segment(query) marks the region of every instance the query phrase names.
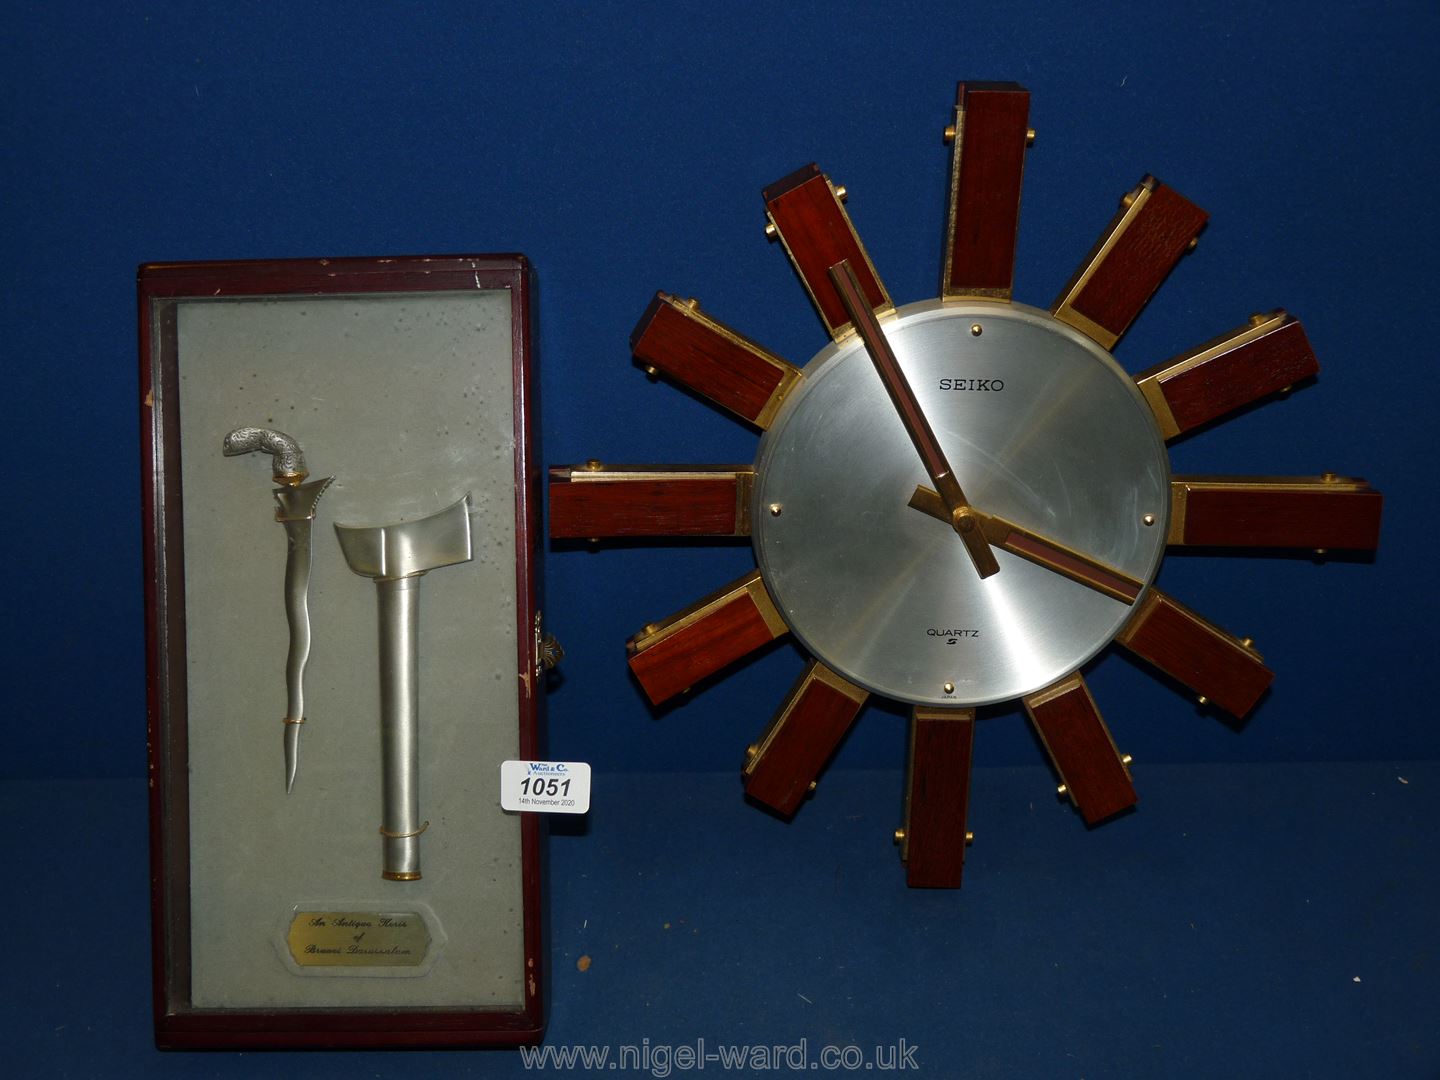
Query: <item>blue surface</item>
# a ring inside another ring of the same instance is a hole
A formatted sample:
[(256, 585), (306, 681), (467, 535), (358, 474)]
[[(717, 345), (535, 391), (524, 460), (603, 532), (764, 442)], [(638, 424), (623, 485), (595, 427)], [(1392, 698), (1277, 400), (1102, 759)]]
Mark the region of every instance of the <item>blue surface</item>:
[[(551, 753), (592, 762), (606, 780), (587, 834), (554, 839), (554, 1042), (912, 1040), (932, 1074), (987, 1076), (1440, 1075), (1434, 1022), (1437, 848), (1422, 811), (1433, 806), (1440, 731), (1432, 716), (1436, 594), (1433, 398), (1440, 11), (1433, 2), (1362, 6), (1208, 1), (1172, 9), (1123, 3), (686, 5), (105, 5), (62, 0), (0, 16), (0, 301), (13, 523), (0, 531), (9, 617), (3, 621), (6, 824), (35, 858), (42, 933), (11, 936), (4, 1038), (30, 1074), (503, 1074), (521, 1071), (515, 1055), (154, 1055), (150, 1046), (143, 818), (144, 726), (134, 268), (140, 261), (524, 250), (539, 268), (545, 460), (750, 461), (754, 433), (671, 386), (650, 384), (629, 361), (627, 335), (656, 288), (701, 298), (710, 312), (799, 363), (827, 340), (781, 252), (763, 240), (760, 187), (812, 158), (848, 188), (853, 218), (897, 301), (934, 295), (947, 151), (939, 141), (958, 77), (1018, 78), (1034, 92), (1016, 298), (1048, 305), (1128, 187), (1149, 170), (1211, 211), (1211, 226), (1116, 351), (1136, 371), (1277, 305), (1302, 317), (1324, 367), (1319, 383), (1174, 446), (1178, 472), (1361, 473), (1387, 492), (1385, 542), (1374, 562), (1176, 556), (1162, 570), (1163, 588), (1259, 645), (1280, 677), (1242, 730), (1215, 721), (1123, 657), (1103, 660), (1088, 677), (1120, 745), (1139, 760), (1140, 811), (1089, 834), (1051, 799), (1039, 749), (1014, 712), (981, 723), (973, 856), (961, 894), (907, 893), (887, 839), (898, 813), (905, 724), (898, 709), (868, 708), (814, 801), (788, 830), (741, 802), (732, 771), (802, 663), (782, 645), (661, 713), (648, 709), (622, 663), (625, 637), (753, 565), (744, 545), (637, 545), (549, 552), (546, 615), (570, 654), (551, 700)], [(689, 813), (654, 815), (642, 792), (694, 784)]]
[[(551, 837), (552, 1005), (548, 1047), (650, 1048), (654, 1067), (669, 1046), (799, 1045), (817, 1062), (824, 1047), (912, 1045), (922, 1075), (945, 1077), (1435, 1077), (1440, 1074), (1440, 1032), (1437, 1028), (1440, 869), (1432, 826), (1440, 763), (1362, 764), (1136, 766), (1146, 794), (1137, 812), (1088, 833), (1042, 768), (978, 769), (972, 799), (974, 832), (963, 891), (909, 891), (888, 836), (898, 820), (898, 774), (852, 770), (832, 774), (789, 826), (741, 804), (735, 774), (597, 774), (587, 834)], [(144, 844), (144, 783), (134, 780), (0, 784), (0, 811), (16, 835), (49, 839), (24, 883), (38, 901), (6, 943), (7, 1058), (23, 1076), (518, 1076), (527, 1073), (518, 1052), (161, 1054), (150, 1047)]]

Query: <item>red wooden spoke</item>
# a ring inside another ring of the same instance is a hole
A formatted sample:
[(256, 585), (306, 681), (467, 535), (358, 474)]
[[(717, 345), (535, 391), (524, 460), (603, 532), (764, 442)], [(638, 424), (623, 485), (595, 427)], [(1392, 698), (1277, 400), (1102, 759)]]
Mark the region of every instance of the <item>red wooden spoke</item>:
[(675, 466), (602, 465), (595, 462), (550, 468), (550, 536), (555, 539), (648, 536), (745, 536), (750, 532), (749, 500), (755, 474), (750, 466), (727, 465)]
[(909, 887), (958, 888), (961, 884), (967, 836), (966, 826), (974, 728), (974, 710), (915, 707), (912, 712), (905, 824), (899, 838)]
[(840, 194), (815, 164), (807, 165), (763, 190), (771, 231), (779, 238), (832, 337), (839, 339), (848, 334), (851, 320), (828, 273), (829, 268), (843, 261), (850, 261), (869, 306), (876, 311), (891, 311), (894, 306), (843, 206)]
[(746, 794), (788, 817), (795, 813), (849, 728), (869, 695), (818, 662), (811, 661), (758, 741), (749, 749), (743, 773)]
[(998, 82), (960, 82), (957, 91), (953, 132), (947, 131), (953, 142), (946, 234), (943, 256), (941, 291), (942, 297), (976, 297), (1009, 301), (1012, 294), (1015, 252), (1025, 153), (1031, 135), (1028, 129), (1029, 92), (1018, 84)]
[(1316, 374), (1319, 366), (1300, 322), (1279, 309), (1271, 314), (1253, 316), (1250, 322), (1134, 376), (1153, 412), (1165, 438), (1172, 438)]
[(1088, 824), (1094, 824), (1134, 805), (1137, 799), (1125, 761), (1120, 755), (1081, 675), (1076, 673), (1050, 687), (1027, 696), (1023, 703), (1048, 752), (1069, 796)]
[(1275, 677), (1252, 646), (1224, 632), (1169, 597), (1152, 589), (1139, 606), (1132, 620), (1115, 640), (1235, 717), (1247, 715)]
[(800, 376), (797, 368), (737, 332), (700, 311), (698, 300), (680, 300), (659, 291), (630, 336), (632, 352), (647, 368), (670, 377), (762, 429), (767, 427), (784, 397)]
[(1169, 543), (1177, 545), (1359, 550), (1370, 551), (1377, 549), (1384, 496), (1362, 479), (1327, 475), (1320, 477), (1253, 477), (1185, 476), (1173, 478)]
[(1209, 215), (1152, 177), (1146, 176), (1125, 202), (1051, 308), (1056, 317), (1077, 327), (1106, 348), (1111, 349), (1198, 235)]
[(692, 685), (789, 631), (755, 570), (658, 624), (649, 625), (626, 644), (631, 669), (652, 703), (659, 704), (688, 689)]

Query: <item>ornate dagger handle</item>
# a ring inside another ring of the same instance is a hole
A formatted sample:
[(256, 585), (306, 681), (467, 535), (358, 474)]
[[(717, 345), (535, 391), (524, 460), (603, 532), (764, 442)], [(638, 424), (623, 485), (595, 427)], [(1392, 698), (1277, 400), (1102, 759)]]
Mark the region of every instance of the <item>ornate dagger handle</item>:
[(236, 456), (261, 450), (273, 458), (273, 478), (277, 483), (289, 486), (296, 486), (302, 483), (308, 475), (305, 459), (298, 442), (291, 435), (272, 429), (246, 426), (232, 430), (225, 437), (221, 448), (225, 456)]

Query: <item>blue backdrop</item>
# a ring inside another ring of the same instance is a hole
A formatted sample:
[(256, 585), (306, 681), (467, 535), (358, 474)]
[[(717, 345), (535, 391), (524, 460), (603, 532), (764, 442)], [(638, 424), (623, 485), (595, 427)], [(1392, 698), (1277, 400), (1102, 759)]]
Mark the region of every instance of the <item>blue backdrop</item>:
[(134, 269), (142, 261), (522, 250), (540, 270), (541, 413), (546, 461), (746, 462), (755, 433), (632, 365), (626, 338), (656, 288), (702, 299), (708, 311), (798, 363), (828, 340), (780, 249), (764, 241), (761, 187), (812, 159), (850, 190), (849, 211), (897, 302), (935, 294), (948, 150), (940, 141), (958, 78), (1017, 79), (1034, 92), (1015, 295), (1047, 306), (1131, 185), (1150, 171), (1211, 212), (1211, 225), (1116, 351), (1133, 372), (1279, 305), (1302, 317), (1323, 365), (1319, 382), (1172, 447), (1180, 472), (1360, 473), (1387, 492), (1384, 542), (1375, 561), (1174, 556), (1161, 572), (1164, 589), (1236, 633), (1253, 637), (1278, 675), (1273, 693), (1238, 732), (1117, 654), (1089, 676), (1121, 748), (1135, 755), (1141, 810), (1087, 834), (1068, 805), (1046, 797), (1050, 776), (1021, 716), (1003, 711), (981, 723), (971, 819), (978, 835), (962, 892), (909, 890), (887, 838), (900, 815), (903, 714), (870, 706), (807, 810), (786, 826), (741, 802), (739, 757), (796, 675), (802, 658), (783, 644), (662, 713), (649, 710), (623, 663), (626, 637), (753, 565), (745, 545), (632, 545), (548, 552), (546, 617), (570, 653), (550, 698), (550, 751), (597, 767), (595, 809), (552, 830), (550, 1046), (692, 1042), (915, 1044), (932, 1076), (1438, 1076), (1435, 787), (1440, 750), (1433, 700), (1436, 516), (1431, 465), (1440, 11), (1434, 1), (1364, 5), (1303, 2), (887, 4), (254, 3), (148, 5), (51, 0), (0, 15), (0, 312), (9, 521), (0, 531), (6, 598), (0, 816), (19, 843), (25, 914), (6, 940), (6, 1063), (15, 1075), (524, 1075), (517, 1054), (157, 1054), (149, 1044), (139, 426)]
[[(1330, 10), (1307, 3), (1201, 3), (1164, 10), (1129, 4), (867, 5), (831, 1), (788, 5), (51, 5), (9, 12), (0, 38), (5, 354), (12, 523), (2, 531), (10, 616), (4, 621), (9, 742), (1, 770), (13, 776), (141, 776), (145, 765), (134, 267), (140, 261), (524, 250), (540, 271), (542, 417), (546, 461), (750, 461), (755, 434), (704, 402), (646, 378), (630, 361), (626, 337), (655, 288), (700, 297), (710, 312), (799, 363), (828, 340), (781, 251), (764, 240), (760, 187), (812, 159), (849, 189), (852, 216), (898, 302), (934, 295), (947, 151), (940, 140), (958, 77), (1022, 80), (1032, 91), (1037, 142), (1028, 159), (1015, 295), (1047, 306), (1131, 184), (1149, 170), (1209, 210), (1212, 225), (1117, 350), (1134, 371), (1278, 305), (1302, 317), (1323, 365), (1319, 383), (1173, 447), (1180, 472), (1360, 473), (1388, 494), (1383, 550), (1374, 562), (1177, 556), (1166, 563), (1163, 588), (1259, 646), (1278, 673), (1275, 691), (1239, 733), (1119, 656), (1098, 665), (1091, 683), (1120, 743), (1140, 761), (1391, 759), (1440, 756), (1440, 730), (1429, 718), (1435, 578), (1429, 379), (1434, 360), (1437, 9), (1431, 2)], [(781, 646), (662, 714), (649, 710), (623, 664), (625, 637), (751, 566), (746, 546), (631, 546), (549, 552), (547, 615), (570, 654), (551, 700), (550, 751), (609, 770), (731, 770), (798, 670), (798, 652)], [(899, 765), (905, 746), (901, 713), (873, 706), (841, 752), (837, 767)], [(1013, 712), (981, 726), (978, 765), (1034, 764), (1040, 752)]]

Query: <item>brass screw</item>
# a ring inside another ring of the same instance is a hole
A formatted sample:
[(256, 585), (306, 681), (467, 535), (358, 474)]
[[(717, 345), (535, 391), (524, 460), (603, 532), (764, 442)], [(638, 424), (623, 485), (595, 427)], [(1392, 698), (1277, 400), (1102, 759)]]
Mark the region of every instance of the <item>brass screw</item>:
[(601, 538), (592, 536), (592, 537), (587, 538), (587, 543), (593, 545), (598, 545)]
[(1338, 477), (1336, 473), (1332, 472), (1324, 472), (1321, 478), (1324, 483), (1334, 483), (1338, 481)]
[(1156, 522), (1157, 519), (1155, 515), (1147, 513), (1142, 517), (1142, 521), (1145, 526), (1153, 526)]
[(747, 761), (754, 759), (758, 754), (758, 744), (750, 744), (746, 750), (746, 757)]
[(1031, 146), (1035, 143), (1036, 133), (1035, 129), (1031, 128), (1026, 131), (1026, 147)]
[(776, 517), (780, 516), (783, 512), (783, 504), (779, 503), (771, 503), (768, 508), (771, 516)]
[(975, 833), (967, 831), (965, 835), (965, 842), (967, 845), (974, 843)]
[(943, 689), (946, 694), (952, 694), (955, 690), (955, 683), (946, 681), (943, 686)]
[(847, 188), (843, 185), (839, 185), (834, 188), (835, 197), (842, 203), (845, 203), (848, 198), (848, 193)]
[(906, 837), (906, 831), (902, 828), (894, 830), (893, 841), (896, 845), (903, 843)]
[(656, 367), (652, 365), (646, 365), (643, 370), (647, 376), (653, 379), (658, 376), (658, 371)]
[(588, 459), (585, 464), (585, 469), (588, 471), (599, 471), (603, 468), (601, 460), (596, 459)]
[(942, 134), (943, 139), (946, 144), (952, 144), (956, 138), (957, 132), (956, 126), (952, 124), (945, 127)]
[(1194, 237), (1189, 242), (1186, 249), (1186, 253), (1193, 252), (1198, 246), (1198, 237)]
[(1133, 762), (1133, 757), (1129, 754), (1124, 754), (1121, 758), (1122, 765), (1129, 767)]
[(700, 306), (700, 302), (697, 298), (691, 297), (685, 301), (686, 306), (692, 310), (698, 310)]
[(1251, 326), (1259, 326), (1268, 320), (1269, 316), (1263, 313), (1254, 313), (1250, 316), (1249, 321)]
[(818, 784), (816, 781), (811, 781), (808, 785), (807, 794), (813, 794), (817, 790)]
[(642, 629), (641, 634), (645, 636), (651, 635), (658, 631), (660, 625), (653, 623), (647, 623)]
[(977, 323), (971, 325), (970, 330), (972, 336), (980, 336), (983, 331), (981, 324)]
[(1057, 785), (1056, 793), (1058, 797), (1065, 797), (1068, 793), (1068, 787), (1064, 784)]
[(1315, 548), (1314, 551), (1314, 555), (1318, 557), (1325, 557), (1328, 553), (1328, 549), (1322, 548)]
[(775, 240), (778, 235), (778, 230), (773, 222), (767, 222), (764, 229), (765, 236), (770, 240)]
[(1138, 197), (1137, 191), (1132, 191), (1125, 194), (1122, 198), (1122, 205), (1127, 208), (1133, 206)]
[(1202, 707), (1208, 706), (1210, 702), (1207, 696), (1201, 695), (1197, 697), (1197, 703)]
[(1283, 397), (1289, 396), (1293, 389), (1293, 385), (1286, 386), (1277, 391), (1277, 395)]
[(1249, 636), (1241, 640), (1241, 644), (1244, 648), (1253, 650), (1254, 641)]

